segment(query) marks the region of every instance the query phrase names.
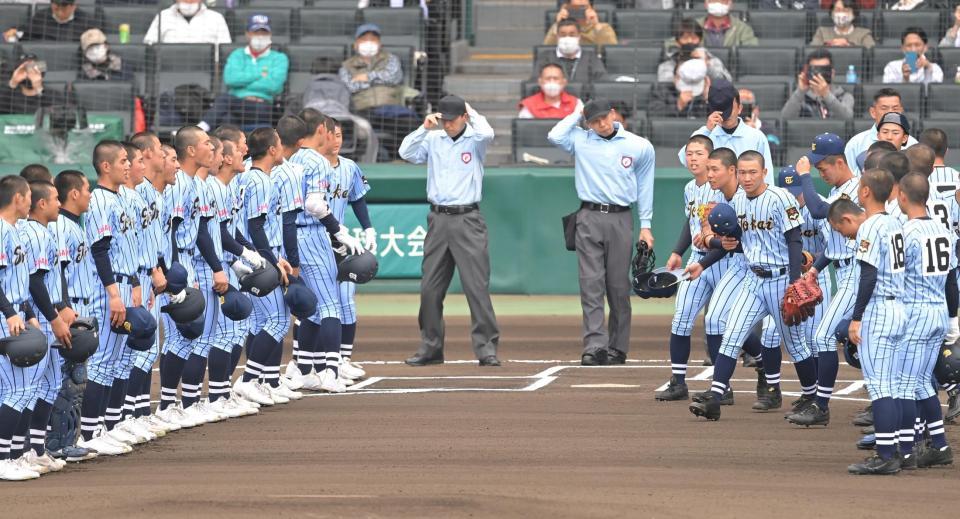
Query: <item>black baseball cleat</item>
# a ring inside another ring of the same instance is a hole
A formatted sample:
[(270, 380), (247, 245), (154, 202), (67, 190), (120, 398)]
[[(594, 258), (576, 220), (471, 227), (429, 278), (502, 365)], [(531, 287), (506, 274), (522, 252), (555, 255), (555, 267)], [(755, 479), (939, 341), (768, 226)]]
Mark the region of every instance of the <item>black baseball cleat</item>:
[(869, 434), (864, 436), (856, 443), (856, 447), (861, 450), (873, 450), (875, 447), (876, 439), (874, 434)]
[(958, 416), (960, 416), (960, 388), (956, 388), (947, 392), (948, 398), (948, 409), (944, 416), (944, 420), (953, 423)]
[(626, 361), (626, 354), (616, 349), (611, 348), (607, 355), (607, 365), (624, 365)]
[(672, 376), (669, 381), (667, 388), (655, 394), (655, 400), (662, 401), (669, 401), (688, 400), (689, 398), (688, 386), (684, 383), (677, 382), (676, 376)]
[(752, 409), (759, 412), (765, 412), (781, 408), (782, 406), (782, 395), (779, 386), (767, 386), (767, 391), (759, 397), (757, 401), (753, 404)]
[(848, 473), (858, 475), (893, 475), (901, 471), (901, 465), (899, 456), (895, 455), (887, 461), (876, 454), (861, 462), (848, 466)]
[(862, 427), (875, 425), (874, 424), (872, 409), (871, 411), (865, 411), (855, 416), (852, 421), (853, 425)]
[(690, 404), (689, 409), (695, 416), (702, 417), (714, 421), (719, 420), (721, 413), (720, 408), (721, 404), (716, 394), (710, 392), (699, 402), (694, 402)]
[(758, 400), (765, 394), (767, 393), (769, 386), (766, 381), (766, 376), (762, 369), (758, 368), (757, 370), (757, 374), (756, 395)]
[(915, 451), (909, 454), (899, 454), (900, 460), (901, 470), (916, 470), (918, 466), (918, 457)]
[[(727, 389), (720, 400), (720, 405), (732, 406), (735, 402), (734, 399), (734, 395), (731, 389)], [(703, 392), (697, 393), (692, 397), (692, 401), (697, 402), (703, 402), (707, 395), (708, 395), (712, 392), (708, 390)]]
[(809, 395), (802, 395), (797, 399), (791, 402), (791, 410), (787, 412), (784, 417), (786, 420), (789, 415), (795, 414), (801, 411), (811, 405), (814, 405), (815, 401), (815, 394), (811, 394)]
[(586, 366), (600, 366), (607, 365), (607, 352), (604, 350), (595, 350), (597, 351), (582, 354), (581, 365)]
[(951, 448), (946, 446), (941, 449), (930, 447), (922, 450), (917, 456), (917, 466), (921, 468), (927, 468), (935, 466), (943, 466), (953, 464), (953, 457)]
[(824, 409), (815, 404), (805, 408), (800, 412), (788, 415), (786, 419), (793, 424), (808, 427), (815, 425), (828, 426), (830, 419), (830, 413), (829, 408)]
[(753, 368), (757, 368), (757, 359), (748, 353), (744, 352), (742, 356), (743, 356), (743, 364), (742, 362), (743, 367)]

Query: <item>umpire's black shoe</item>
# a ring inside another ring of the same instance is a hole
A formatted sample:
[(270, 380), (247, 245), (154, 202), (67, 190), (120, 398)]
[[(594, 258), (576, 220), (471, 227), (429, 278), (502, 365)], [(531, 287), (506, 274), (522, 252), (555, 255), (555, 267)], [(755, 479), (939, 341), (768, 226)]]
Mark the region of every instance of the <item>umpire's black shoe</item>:
[(752, 409), (759, 412), (765, 412), (781, 408), (782, 406), (782, 395), (779, 386), (767, 386), (766, 392), (759, 397), (757, 401), (753, 404)]
[(874, 425), (874, 422), (872, 410), (868, 410), (870, 411), (865, 411), (855, 416), (852, 422), (854, 426), (870, 426)]
[(607, 365), (607, 352), (604, 350), (595, 350), (597, 351), (582, 354), (581, 365), (586, 366), (600, 366)]
[(817, 425), (828, 426), (830, 419), (830, 413), (829, 408), (824, 409), (815, 404), (805, 408), (801, 411), (787, 416), (786, 419), (793, 424), (807, 427)]
[(689, 397), (688, 388), (686, 384), (677, 381), (676, 376), (672, 376), (666, 389), (655, 394), (655, 399), (659, 401), (670, 401), (687, 400)]
[(953, 461), (952, 449), (948, 446), (946, 446), (941, 449), (930, 447), (923, 449), (917, 456), (917, 467), (926, 468), (937, 466), (951, 465)]
[(744, 351), (743, 356), (743, 367), (750, 367), (757, 368), (757, 359)]
[(719, 420), (721, 413), (721, 404), (719, 399), (715, 393), (710, 392), (699, 402), (694, 402), (689, 405), (689, 409), (691, 413), (698, 417), (702, 416), (709, 420)]
[(948, 398), (948, 409), (944, 416), (945, 421), (953, 422), (960, 414), (960, 387), (947, 392)]
[(608, 352), (607, 359), (607, 365), (624, 365), (626, 361), (626, 354), (614, 348), (610, 348)]
[(756, 368), (757, 375), (756, 394), (758, 401), (767, 391), (769, 387), (766, 381), (766, 377), (764, 372), (762, 368)]
[(808, 407), (815, 404), (815, 394), (809, 395), (802, 395), (797, 399), (791, 402), (791, 410), (787, 412), (784, 418), (786, 419), (790, 415), (798, 413)]
[(873, 450), (875, 447), (876, 439), (874, 434), (869, 434), (864, 436), (856, 443), (856, 447), (861, 450)]
[(497, 367), (501, 366), (500, 360), (495, 356), (491, 355), (483, 358), (479, 360), (479, 366)]
[(404, 361), (405, 363), (412, 366), (422, 366), (438, 364), (444, 364), (444, 357), (442, 352), (434, 354), (427, 354), (419, 352)]
[(862, 462), (848, 466), (848, 473), (858, 475), (891, 475), (900, 472), (901, 468), (900, 457), (895, 455), (887, 461), (876, 454)]

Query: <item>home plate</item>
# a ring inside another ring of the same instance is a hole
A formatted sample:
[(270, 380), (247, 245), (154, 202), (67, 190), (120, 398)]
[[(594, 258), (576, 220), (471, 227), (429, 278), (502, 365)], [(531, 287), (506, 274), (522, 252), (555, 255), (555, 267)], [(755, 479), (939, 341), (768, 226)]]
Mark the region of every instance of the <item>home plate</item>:
[(626, 384), (606, 383), (601, 384), (579, 384), (569, 386), (572, 388), (637, 388), (641, 385)]

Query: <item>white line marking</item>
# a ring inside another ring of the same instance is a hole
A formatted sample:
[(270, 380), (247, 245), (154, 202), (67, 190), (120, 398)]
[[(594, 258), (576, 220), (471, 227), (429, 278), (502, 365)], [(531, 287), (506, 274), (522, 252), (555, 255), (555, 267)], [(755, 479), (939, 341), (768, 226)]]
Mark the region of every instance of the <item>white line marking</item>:
[(862, 381), (855, 381), (850, 384), (846, 387), (834, 392), (832, 396), (843, 395), (847, 395), (852, 393), (862, 388), (865, 384), (865, 382), (861, 380)]
[(691, 380), (698, 380), (696, 381), (706, 380), (710, 379), (713, 375), (714, 371), (714, 367), (706, 367), (703, 371), (690, 379)]
[(380, 497), (375, 495), (353, 494), (326, 495), (318, 494), (304, 494), (282, 495), (275, 495), (267, 495), (266, 498), (279, 499), (344, 499), (363, 498), (367, 499), (372, 498), (377, 498)]
[(636, 388), (641, 387), (640, 385), (609, 383), (604, 384), (576, 384), (569, 386), (572, 388)]

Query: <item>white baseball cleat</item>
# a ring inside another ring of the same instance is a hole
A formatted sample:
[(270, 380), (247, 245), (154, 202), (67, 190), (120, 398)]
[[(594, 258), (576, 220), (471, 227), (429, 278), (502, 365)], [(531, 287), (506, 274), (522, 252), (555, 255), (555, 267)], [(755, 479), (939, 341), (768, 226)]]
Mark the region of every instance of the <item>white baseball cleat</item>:
[(194, 406), (198, 406), (200, 411), (204, 413), (210, 418), (210, 422), (217, 422), (225, 420), (229, 418), (229, 415), (220, 412), (215, 409), (211, 405), (207, 399), (203, 399), (198, 402)]
[(357, 381), (346, 377), (341, 373), (339, 377), (340, 381), (345, 387), (349, 387), (355, 384), (356, 384)]
[(116, 456), (128, 453), (132, 451), (132, 447), (122, 443), (122, 445), (109, 441), (105, 437), (99, 436), (88, 441), (81, 439), (76, 443), (78, 447), (94, 450), (100, 455), (112, 456)]
[(188, 419), (200, 424), (204, 424), (211, 421), (211, 416), (204, 412), (199, 406), (199, 401), (190, 406), (183, 409), (183, 413)]
[(62, 459), (58, 459), (52, 456), (50, 452), (45, 450), (42, 456), (46, 458), (51, 462), (55, 464), (57, 468), (52, 470), (57, 471), (62, 469), (67, 466), (67, 461)]
[(242, 408), (231, 403), (230, 399), (221, 399), (209, 404), (209, 408), (216, 412), (229, 418), (238, 418), (246, 415), (247, 408)]
[(247, 416), (255, 414), (258, 414), (260, 405), (240, 397), (235, 394), (231, 394), (230, 398), (226, 399), (225, 407), (232, 407), (237, 409), (246, 411)]
[(105, 430), (102, 434), (111, 440), (131, 446), (139, 443), (143, 443), (147, 440), (138, 437), (116, 426), (109, 431)]
[(152, 417), (139, 417), (134, 419), (138, 425), (151, 433), (157, 438), (164, 437), (168, 431), (167, 427), (159, 424), (159, 422), (155, 422), (150, 419)]
[(307, 375), (302, 376), (302, 380), (303, 384), (302, 389), (308, 391), (322, 391), (321, 385), (321, 381), (316, 371), (312, 371)]
[(354, 380), (362, 379), (366, 374), (364, 370), (357, 367), (352, 363), (348, 361), (341, 361), (339, 368), (339, 372), (342, 378), (348, 378)]
[(179, 425), (183, 428), (191, 428), (203, 424), (188, 416), (178, 402), (170, 406), (159, 415), (161, 419)]
[(283, 394), (280, 390), (280, 386), (274, 388), (268, 384), (261, 384), (268, 392), (270, 397), (275, 404), (285, 404), (290, 402), (290, 399)]
[(0, 480), (13, 481), (21, 481), (39, 478), (41, 476), (38, 472), (23, 468), (16, 461), (7, 459), (8, 460), (0, 460)]
[(261, 390), (259, 383), (254, 380), (244, 382), (239, 378), (233, 387), (234, 393), (239, 397), (262, 406), (272, 406), (274, 403), (270, 397)]
[(36, 472), (41, 475), (51, 472), (51, 467), (40, 462), (39, 461), (32, 450), (29, 450), (15, 461), (23, 469)]
[(294, 390), (286, 385), (285, 381), (281, 380), (280, 385), (274, 390), (292, 401), (298, 400), (303, 398), (303, 394), (300, 392)]
[(262, 406), (260, 404), (246, 399), (241, 397), (235, 392), (231, 392), (229, 399), (233, 401), (237, 404), (249, 408), (254, 409), (258, 409)]
[(54, 459), (45, 453), (42, 455), (38, 455), (31, 449), (21, 457), (28, 464), (43, 469), (36, 471), (42, 474), (50, 472), (55, 472), (61, 470), (65, 465), (65, 461), (62, 466), (58, 461)]
[(326, 369), (318, 375), (321, 382), (321, 390), (324, 391), (334, 393), (342, 393), (346, 391), (346, 387), (332, 369)]
[(181, 426), (178, 424), (173, 423), (165, 420), (159, 416), (159, 409), (157, 413), (151, 414), (143, 418), (145, 422), (154, 426), (165, 429), (167, 433), (175, 431), (180, 430)]
[(303, 387), (302, 375), (298, 367), (294, 366), (292, 371), (288, 365), (283, 377), (281, 377), (281, 382), (286, 385), (290, 389), (296, 391)]
[(297, 365), (295, 360), (291, 359), (286, 366), (284, 370), (284, 376), (290, 378), (297, 375), (302, 375)]
[(116, 427), (138, 438), (139, 442), (137, 443), (142, 443), (155, 440), (157, 436), (135, 419), (131, 418), (121, 422)]

